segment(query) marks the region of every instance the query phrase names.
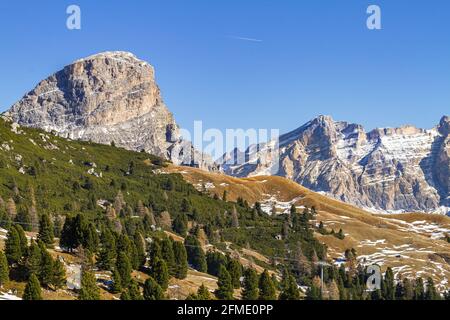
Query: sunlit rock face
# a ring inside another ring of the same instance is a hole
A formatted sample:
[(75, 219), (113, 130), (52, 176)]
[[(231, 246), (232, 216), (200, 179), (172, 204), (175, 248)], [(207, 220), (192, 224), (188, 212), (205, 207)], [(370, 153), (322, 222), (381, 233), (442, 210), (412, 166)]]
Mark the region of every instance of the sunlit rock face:
[[(277, 164), (265, 161), (259, 157), (259, 150), (265, 150), (266, 145), (253, 146), (246, 151), (246, 159), (254, 160), (243, 164), (229, 163), (222, 166), (227, 174), (238, 176), (250, 176), (272, 174), (289, 178), (314, 191), (323, 192), (343, 201), (376, 211), (402, 212), (415, 211), (443, 213), (448, 214), (450, 205), (449, 197), (450, 183), (450, 137), (450, 122), (448, 117), (443, 117), (439, 125), (431, 130), (424, 130), (409, 126), (394, 128), (377, 129), (367, 133), (361, 125), (334, 121), (330, 116), (320, 116), (297, 129), (280, 137), (279, 144), (279, 157)], [(224, 159), (236, 159), (235, 150), (230, 154), (225, 155)]]
[(41, 82), (10, 109), (5, 115), (21, 125), (39, 128), (56, 133), (61, 136), (73, 139), (89, 140), (97, 143), (108, 144), (114, 142), (116, 146), (137, 151), (145, 151), (171, 160), (177, 164), (193, 165), (207, 169), (214, 169), (215, 165), (208, 157), (196, 151), (190, 142), (181, 140), (178, 126), (173, 116), (164, 103), (158, 86), (155, 81), (155, 72), (152, 66), (128, 52), (104, 52), (76, 61)]

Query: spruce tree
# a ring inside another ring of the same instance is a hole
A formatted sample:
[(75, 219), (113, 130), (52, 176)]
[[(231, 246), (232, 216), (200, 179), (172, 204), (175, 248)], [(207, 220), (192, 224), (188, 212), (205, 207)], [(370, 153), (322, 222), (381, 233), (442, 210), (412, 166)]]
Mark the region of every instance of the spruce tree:
[(5, 254), (1, 251), (0, 252), (0, 288), (7, 282), (9, 281), (9, 268), (7, 259)]
[(158, 283), (151, 277), (149, 277), (145, 282), (144, 287), (144, 291), (143, 295), (145, 300), (163, 300), (164, 298), (164, 293), (162, 289)]
[(66, 282), (66, 271), (64, 266), (62, 262), (58, 259), (56, 259), (53, 264), (53, 268), (52, 283), (53, 287), (57, 290), (57, 289), (61, 289), (65, 286)]
[(427, 280), (426, 287), (425, 300), (440, 300), (441, 297), (440, 296), (435, 287), (433, 279), (430, 276)]
[(136, 269), (138, 270), (144, 266), (146, 262), (146, 251), (144, 242), (144, 238), (140, 232), (136, 232), (134, 236), (134, 243), (136, 250), (136, 262), (137, 266)]
[(195, 269), (200, 272), (206, 272), (207, 270), (207, 265), (205, 255), (200, 243), (196, 237), (191, 235), (189, 235), (185, 240), (185, 245), (189, 264)]
[(202, 284), (199, 288), (196, 296), (197, 300), (211, 300), (211, 296), (209, 291), (203, 283)]
[(54, 275), (54, 262), (50, 254), (47, 250), (43, 250), (42, 252), (39, 276), (40, 282), (43, 286), (48, 288), (52, 283)]
[(41, 287), (38, 279), (35, 274), (31, 274), (25, 288), (22, 298), (24, 300), (42, 300)]
[(259, 291), (258, 290), (258, 276), (256, 272), (256, 271), (251, 268), (249, 268), (245, 270), (244, 277), (244, 281), (242, 293), (242, 299), (245, 300), (257, 300), (258, 298)]
[(414, 300), (424, 300), (425, 297), (425, 293), (424, 286), (422, 278), (417, 278), (415, 283), (414, 292)]
[(299, 300), (300, 298), (300, 293), (299, 291), (297, 282), (295, 278), (289, 273), (288, 273), (284, 276), (288, 277), (283, 281), (282, 291), (279, 297), (280, 300)]
[(166, 237), (162, 240), (161, 245), (161, 254), (162, 258), (166, 263), (170, 274), (173, 275), (175, 274), (176, 265), (175, 264), (175, 257), (173, 249), (173, 241), (167, 237)]
[(229, 273), (223, 265), (220, 268), (219, 272), (218, 283), (217, 281), (218, 288), (215, 292), (216, 297), (221, 300), (233, 300), (233, 293), (234, 293), (231, 275)]
[(187, 217), (185, 213), (181, 213), (177, 215), (173, 222), (173, 230), (177, 233), (184, 237), (186, 236), (188, 228), (187, 225), (188, 225), (188, 221)]
[(227, 269), (230, 274), (232, 281), (233, 287), (236, 289), (240, 289), (241, 285), (240, 279), (242, 275), (242, 267), (240, 263), (235, 259), (230, 259), (227, 266)]
[(175, 260), (175, 265), (174, 276), (178, 279), (185, 279), (187, 276), (188, 266), (187, 257), (187, 253), (185, 248), (183, 244), (180, 242), (175, 241), (173, 244), (173, 248)]
[(275, 286), (270, 275), (269, 274), (267, 270), (264, 270), (260, 277), (259, 284), (259, 300), (276, 300), (276, 291)]
[(154, 263), (150, 272), (150, 276), (159, 284), (163, 291), (167, 290), (169, 282), (169, 274), (166, 262), (162, 259), (156, 258), (156, 260)]
[(132, 267), (128, 257), (126, 253), (122, 252), (121, 251), (118, 255), (116, 264), (116, 268), (118, 272), (120, 275), (122, 287), (126, 287), (130, 284), (131, 278)]
[(132, 300), (143, 300), (143, 297), (139, 289), (139, 287), (136, 281), (134, 280), (132, 280), (128, 289), (129, 299)]
[(15, 226), (12, 226), (7, 235), (7, 238), (5, 244), (5, 254), (7, 258), (9, 265), (12, 265), (18, 263), (21, 258), (23, 253), (22, 252), (21, 240), (18, 232)]
[(29, 246), (25, 255), (24, 262), (25, 269), (27, 276), (28, 277), (30, 277), (32, 273), (33, 274), (37, 275), (39, 278), (41, 267), (42, 253), (40, 248), (39, 245), (32, 240), (30, 246)]
[(52, 248), (54, 244), (54, 227), (49, 216), (46, 213), (42, 214), (39, 220), (39, 228), (38, 239), (44, 242), (45, 244), (48, 248)]
[(104, 229), (101, 235), (101, 246), (97, 261), (98, 267), (102, 270), (113, 270), (115, 266), (116, 252), (116, 242), (114, 237), (112, 233), (109, 228), (104, 228)]
[(96, 283), (96, 279), (94, 274), (88, 270), (83, 270), (82, 273), (81, 284), (81, 288), (80, 290), (78, 299), (81, 300), (100, 300), (100, 291)]
[(120, 274), (117, 269), (116, 267), (113, 272), (112, 279), (112, 281), (111, 292), (115, 294), (118, 293), (120, 293), (122, 290), (122, 282)]

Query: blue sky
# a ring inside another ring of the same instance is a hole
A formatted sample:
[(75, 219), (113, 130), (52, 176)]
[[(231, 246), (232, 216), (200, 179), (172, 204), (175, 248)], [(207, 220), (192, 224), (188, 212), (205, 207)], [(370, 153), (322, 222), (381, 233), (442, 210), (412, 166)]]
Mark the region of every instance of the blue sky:
[[(98, 52), (110, 50), (130, 51), (155, 66), (158, 81), (167, 104), (181, 126), (191, 130), (194, 120), (202, 120), (206, 128), (277, 128), (283, 133), (295, 129), (318, 114), (328, 114), (339, 120), (361, 123), (368, 129), (381, 126), (396, 126), (409, 123), (428, 128), (436, 125), (441, 116), (450, 112), (450, 2), (446, 0), (392, 0), (388, 1), (338, 0), (174, 0), (82, 1), (78, 0), (14, 1), (0, 1), (0, 111), (4, 111), (41, 80), (74, 60)], [(66, 7), (71, 4), (80, 5), (82, 12), (82, 31), (69, 31), (66, 27)], [(371, 4), (380, 5), (382, 12), (382, 31), (371, 31), (366, 28), (366, 9)], [(238, 38), (249, 38), (261, 41), (251, 41)]]

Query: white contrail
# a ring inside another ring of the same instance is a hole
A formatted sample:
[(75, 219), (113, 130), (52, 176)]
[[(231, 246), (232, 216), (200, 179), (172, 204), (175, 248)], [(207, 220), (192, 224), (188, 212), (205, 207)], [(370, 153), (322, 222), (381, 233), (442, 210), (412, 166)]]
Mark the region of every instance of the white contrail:
[(263, 40), (252, 38), (236, 36), (228, 36), (228, 38), (239, 40), (254, 42), (263, 42)]

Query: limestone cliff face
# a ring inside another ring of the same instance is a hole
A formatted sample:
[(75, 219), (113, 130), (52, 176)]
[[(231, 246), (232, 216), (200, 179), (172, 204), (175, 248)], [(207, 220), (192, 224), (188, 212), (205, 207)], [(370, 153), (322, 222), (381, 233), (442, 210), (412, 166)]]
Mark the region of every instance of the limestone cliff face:
[[(450, 122), (448, 117), (444, 117), (436, 128), (429, 130), (424, 130), (409, 126), (398, 128), (377, 129), (367, 133), (362, 126), (345, 122), (336, 122), (328, 116), (320, 116), (296, 130), (280, 137), (278, 165), (262, 158), (260, 150), (265, 150), (266, 145), (253, 146), (245, 152), (246, 160), (252, 159), (256, 160), (242, 164), (230, 162), (223, 164), (224, 171), (228, 174), (242, 177), (269, 174), (278, 175), (289, 178), (310, 189), (328, 194), (338, 199), (370, 209), (388, 211), (419, 211), (448, 213), (450, 209), (449, 195), (450, 185), (450, 137)], [(223, 159), (237, 159), (234, 151)]]
[(106, 52), (78, 60), (41, 82), (10, 109), (5, 115), (21, 125), (45, 129), (71, 139), (89, 140), (107, 145), (113, 141), (117, 146), (136, 151), (144, 150), (148, 152), (171, 160), (177, 164), (193, 165), (210, 170), (214, 165), (210, 159), (195, 150), (190, 142), (181, 140), (178, 126), (173, 116), (164, 103), (158, 86), (155, 81), (155, 72), (151, 65), (126, 52)]

